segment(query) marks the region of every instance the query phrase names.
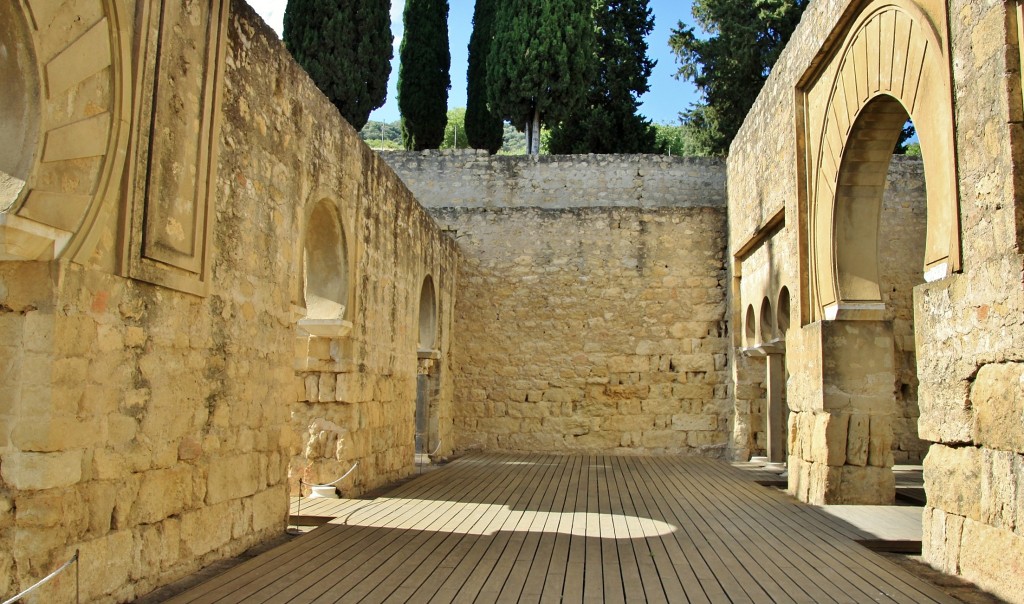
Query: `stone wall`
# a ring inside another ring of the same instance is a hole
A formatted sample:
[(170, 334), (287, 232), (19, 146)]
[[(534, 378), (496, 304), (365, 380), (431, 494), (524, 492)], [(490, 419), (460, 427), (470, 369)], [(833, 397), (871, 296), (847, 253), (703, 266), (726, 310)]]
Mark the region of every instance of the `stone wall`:
[(454, 232), (465, 259), (461, 264), (455, 327), (460, 336), (454, 345), (456, 424), (459, 447), (494, 450), (698, 453), (724, 457), (729, 441), (732, 402), (727, 384), (724, 261), (725, 225), (721, 161), (648, 156), (492, 157), (474, 152), (435, 154), (387, 154), (387, 159), (438, 221)]
[[(117, 266), (117, 211), (98, 217), (95, 252), (89, 260), (9, 261), (0, 263), (0, 556), (0, 593), (12, 594), (38, 580), (80, 548), (83, 602), (126, 601), (282, 532), (287, 519), (288, 472), (321, 482), (357, 460), (361, 467), (342, 486), (351, 494), (414, 472), (412, 449), (422, 284), (428, 275), (436, 286), (437, 429), (445, 443), (452, 443), (450, 336), (458, 251), (395, 176), (358, 138), (285, 51), (283, 46), (243, 1), (232, 2), (226, 30), (223, 96), (214, 113), (219, 121), (209, 234), (209, 271), (200, 295), (121, 276)], [(346, 335), (313, 339), (297, 331), (296, 320), (308, 314), (303, 294), (303, 243), (312, 207), (322, 202), (336, 209), (351, 257)], [(311, 424), (319, 418), (349, 430), (340, 455), (310, 465), (304, 451)], [(75, 580), (70, 573), (44, 589), (39, 601), (72, 601)], [(174, 94), (156, 93), (154, 107), (174, 107), (179, 99)], [(124, 196), (111, 201), (125, 209), (131, 202)], [(133, 133), (144, 126), (130, 120)]]
[[(1024, 331), (1020, 245), (1022, 110), (1020, 72), (1019, 3), (956, 1), (948, 3), (920, 2), (929, 15), (949, 15), (948, 46), (934, 64), (952, 68), (951, 115), (917, 113), (913, 116), (922, 134), (925, 168), (942, 178), (955, 177), (955, 190), (928, 200), (928, 213), (939, 226), (941, 205), (960, 196), (957, 220), (963, 271), (914, 288), (913, 332), (920, 412), (919, 437), (932, 442), (924, 465), (928, 501), (924, 522), (924, 556), (934, 567), (964, 576), (1008, 600), (1017, 601), (1024, 586), (1024, 536), (1021, 512), (1024, 448), (1019, 395)], [(912, 421), (908, 412), (859, 414), (856, 400), (880, 400), (893, 373), (912, 391), (908, 314), (889, 305), (904, 307), (906, 303), (888, 296), (882, 321), (809, 321), (807, 242), (800, 239), (807, 222), (799, 180), (804, 145), (792, 128), (800, 116), (793, 91), (810, 67), (828, 62), (821, 48), (840, 36), (836, 29), (857, 20), (847, 1), (812, 1), (731, 149), (729, 161), (730, 250), (740, 250), (776, 213), (784, 212), (786, 227), (768, 237), (790, 252), (775, 257), (780, 279), (798, 285), (792, 289), (794, 316), (786, 341), (789, 372), (791, 491), (807, 500), (853, 501), (886, 488), (886, 461), (879, 446), (890, 441), (898, 424)], [(859, 339), (897, 351), (892, 368), (877, 366), (862, 354), (843, 356)], [(935, 140), (955, 132), (955, 164), (931, 165), (930, 159), (953, 150), (952, 144), (929, 147), (923, 137)], [(846, 410), (821, 408), (823, 382), (851, 400)], [(881, 236), (881, 265), (896, 253), (907, 254), (905, 245)], [(842, 383), (841, 363), (857, 367), (861, 380)], [(923, 282), (920, 261), (914, 278), (898, 279), (905, 286)], [(880, 380), (875, 391), (867, 392), (872, 379)], [(916, 444), (889, 450), (912, 452)]]
[(382, 156), (406, 182), (426, 207), (513, 208), (622, 207), (639, 208), (724, 206), (726, 195), (724, 162), (720, 160), (649, 155), (505, 156), (491, 156), (485, 151), (463, 150), (417, 152), (383, 152)]

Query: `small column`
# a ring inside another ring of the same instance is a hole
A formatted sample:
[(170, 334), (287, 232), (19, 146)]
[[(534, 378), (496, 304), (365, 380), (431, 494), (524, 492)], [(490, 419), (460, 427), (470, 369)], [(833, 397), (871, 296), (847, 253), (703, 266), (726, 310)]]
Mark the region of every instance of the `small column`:
[(774, 349), (767, 352), (767, 425), (766, 429), (767, 441), (767, 453), (769, 464), (786, 464), (786, 440), (787, 422), (784, 397), (785, 389), (785, 376), (784, 355), (781, 350)]

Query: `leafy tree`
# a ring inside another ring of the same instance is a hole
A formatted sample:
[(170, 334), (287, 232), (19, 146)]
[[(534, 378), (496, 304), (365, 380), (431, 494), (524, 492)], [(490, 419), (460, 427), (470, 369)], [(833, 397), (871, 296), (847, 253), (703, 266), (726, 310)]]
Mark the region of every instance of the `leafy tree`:
[(648, 80), (656, 63), (647, 56), (648, 45), (645, 38), (654, 29), (654, 18), (646, 0), (596, 0), (595, 12), (597, 60), (596, 75), (590, 83), (585, 109), (573, 115), (554, 128), (549, 141), (551, 153), (650, 153), (656, 151), (655, 130), (649, 120), (638, 115), (639, 97), (649, 90)]
[(361, 138), (373, 149), (384, 149), (391, 150), (403, 148), (402, 142), (401, 121), (385, 122), (370, 120), (359, 133)]
[(593, 69), (594, 31), (591, 0), (502, 0), (497, 7), (492, 44), (487, 59), (487, 77), (488, 99), (491, 111), (528, 132), (528, 148), (533, 155), (539, 152), (541, 124), (557, 124), (582, 108)]
[(389, 5), (379, 0), (288, 0), (284, 17), (283, 37), (286, 47), (347, 121), (358, 131), (365, 125), (372, 110), (380, 107), (385, 103), (393, 53)]
[(704, 156), (709, 155), (708, 151), (698, 143), (699, 132), (694, 126), (687, 124), (677, 125), (657, 124), (653, 126), (656, 131), (656, 148), (659, 153), (666, 153), (670, 155), (683, 157)]
[(494, 34), (493, 30), (497, 0), (476, 0), (473, 18), (473, 29), (468, 48), (466, 127), (466, 135), (471, 146), (478, 149), (486, 149), (493, 154), (501, 148), (503, 135), (503, 120), (489, 110), (487, 98), (487, 59)]
[(709, 36), (705, 38), (699, 37), (693, 28), (680, 23), (674, 30), (669, 42), (681, 65), (677, 75), (693, 81), (703, 100), (680, 114), (683, 122), (694, 127), (698, 134), (697, 143), (712, 154), (725, 154), (779, 55), (799, 21), (808, 0), (694, 0), (692, 12), (697, 23)]
[(406, 0), (403, 18), (405, 30), (400, 49), (401, 62), (398, 85), (398, 104), (402, 118), (403, 140), (407, 150), (437, 149), (443, 140), (447, 117), (447, 100), (450, 87), (450, 56), (447, 25), (448, 9), (448, 0)]
[(466, 125), (467, 109), (463, 108), (455, 108), (448, 111), (447, 116), (447, 125), (445, 129), (444, 138), (440, 148), (445, 149), (467, 149), (471, 147), (466, 134)]

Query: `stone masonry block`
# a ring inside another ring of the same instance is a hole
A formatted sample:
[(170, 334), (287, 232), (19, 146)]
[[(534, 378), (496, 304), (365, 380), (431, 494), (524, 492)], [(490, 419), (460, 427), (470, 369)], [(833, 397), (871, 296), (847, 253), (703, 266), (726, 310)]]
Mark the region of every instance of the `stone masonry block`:
[(982, 472), (981, 453), (977, 448), (968, 446), (954, 448), (936, 444), (931, 447), (923, 465), (926, 491), (929, 505), (946, 512), (977, 520), (981, 518), (981, 478)]
[(50, 453), (16, 452), (7, 453), (0, 462), (0, 474), (5, 482), (17, 489), (36, 490), (65, 487), (78, 483), (82, 478), (83, 450), (73, 450), (71, 451)]
[(208, 477), (206, 497), (206, 502), (211, 505), (233, 499), (249, 496), (256, 492), (258, 485), (259, 456), (255, 454), (243, 454), (216, 459), (211, 462)]
[(843, 466), (846, 462), (847, 437), (850, 414), (839, 414), (821, 413), (814, 416), (811, 456), (813, 462), (835, 467)]
[(882, 468), (892, 468), (893, 462), (892, 445), (893, 441), (892, 418), (888, 415), (871, 415), (870, 420), (869, 465)]
[(870, 417), (863, 414), (853, 414), (850, 418), (847, 440), (846, 463), (855, 466), (866, 466), (868, 462), (869, 436)]
[(1024, 589), (1024, 536), (1018, 535), (1005, 528), (993, 527), (968, 518), (964, 521), (959, 560), (959, 569), (965, 578), (974, 582), (981, 588), (1009, 602), (1019, 601)]
[(987, 364), (980, 369), (971, 390), (971, 400), (975, 411), (974, 420), (975, 442), (992, 448), (1019, 452), (1024, 451), (1024, 363)]

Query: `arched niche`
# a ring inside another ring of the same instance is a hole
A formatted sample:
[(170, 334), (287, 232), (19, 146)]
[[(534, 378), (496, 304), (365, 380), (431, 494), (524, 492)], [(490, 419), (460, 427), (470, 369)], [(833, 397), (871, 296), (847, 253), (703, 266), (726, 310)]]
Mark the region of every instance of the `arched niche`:
[(759, 330), (761, 343), (768, 343), (774, 339), (774, 318), (770, 301), (768, 297), (764, 297), (761, 303), (760, 312)]
[(859, 7), (846, 31), (800, 81), (802, 127), (807, 156), (801, 166), (807, 222), (809, 320), (856, 319), (880, 319), (884, 310), (878, 286), (877, 249), (880, 207), (888, 165), (902, 126), (909, 117), (914, 121), (925, 159), (928, 217), (926, 252), (922, 271), (927, 281), (939, 280), (960, 269), (960, 240), (955, 138), (953, 129), (952, 84), (945, 10), (937, 4), (921, 5), (908, 0), (878, 0)]
[(756, 345), (756, 336), (757, 332), (756, 327), (756, 317), (754, 309), (752, 305), (748, 305), (745, 315), (744, 326), (744, 332), (745, 344), (748, 348)]
[(426, 351), (435, 350), (437, 346), (438, 313), (435, 288), (432, 277), (428, 275), (424, 280), (421, 287), (418, 309), (418, 349)]
[(776, 325), (779, 338), (784, 339), (789, 329), (791, 318), (791, 304), (790, 295), (788, 287), (783, 286), (780, 291), (778, 296), (778, 300), (776, 304), (777, 312)]
[(0, 6), (0, 63), (0, 81), (5, 82), (0, 88), (0, 211), (6, 211), (17, 202), (29, 176), (36, 153), (39, 138), (41, 97), (34, 46), (30, 29), (23, 13), (14, 2), (2, 2)]
[(320, 199), (313, 207), (307, 220), (302, 251), (302, 290), (305, 315), (299, 322), (299, 326), (312, 335), (324, 337), (340, 337), (348, 334), (353, 324), (345, 319), (350, 299), (350, 264), (346, 237), (336, 204), (328, 199)]

